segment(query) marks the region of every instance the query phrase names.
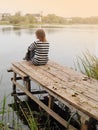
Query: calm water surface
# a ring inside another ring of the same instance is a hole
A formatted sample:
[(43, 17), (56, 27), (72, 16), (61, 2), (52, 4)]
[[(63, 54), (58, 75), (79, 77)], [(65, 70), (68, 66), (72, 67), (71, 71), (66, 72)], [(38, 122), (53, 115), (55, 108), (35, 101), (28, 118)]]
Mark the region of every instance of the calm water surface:
[[(58, 62), (59, 63), (66, 66), (73, 67), (74, 69), (74, 61), (76, 57), (77, 56), (82, 54), (82, 52), (84, 52), (88, 50), (92, 53), (98, 56), (98, 26), (94, 25), (70, 25), (71, 26), (67, 26), (64, 28), (45, 28), (46, 34), (47, 34), (47, 38), (50, 43), (50, 50), (49, 55), (50, 59), (51, 59)], [(21, 29), (15, 28), (11, 26), (0, 26), (0, 79), (1, 77), (0, 86), (0, 100), (1, 100), (4, 94), (9, 94), (11, 91), (11, 84), (10, 80), (11, 74), (9, 73), (7, 73), (7, 69), (10, 68), (12, 62), (16, 61), (20, 61), (24, 57), (27, 47), (36, 39), (34, 34), (36, 29)]]

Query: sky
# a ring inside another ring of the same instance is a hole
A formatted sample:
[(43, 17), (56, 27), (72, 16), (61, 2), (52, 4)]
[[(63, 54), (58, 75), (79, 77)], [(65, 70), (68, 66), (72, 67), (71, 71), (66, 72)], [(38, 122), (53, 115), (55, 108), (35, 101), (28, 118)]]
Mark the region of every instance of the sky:
[(51, 14), (55, 14), (59, 16), (68, 17), (83, 17), (98, 16), (98, 0), (0, 0), (0, 13), (14, 13), (19, 11), (23, 14), (28, 13), (38, 13), (42, 12), (43, 15)]

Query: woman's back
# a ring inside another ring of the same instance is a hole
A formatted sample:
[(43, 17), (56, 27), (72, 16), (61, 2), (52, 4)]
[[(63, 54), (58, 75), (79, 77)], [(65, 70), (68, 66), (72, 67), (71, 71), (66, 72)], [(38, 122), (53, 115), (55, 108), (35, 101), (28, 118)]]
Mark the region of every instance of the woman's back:
[(48, 42), (44, 42), (38, 41), (39, 42), (34, 42), (35, 46), (35, 53), (33, 58), (32, 59), (32, 63), (36, 65), (43, 65), (47, 63), (48, 61), (48, 57), (49, 47), (49, 43)]

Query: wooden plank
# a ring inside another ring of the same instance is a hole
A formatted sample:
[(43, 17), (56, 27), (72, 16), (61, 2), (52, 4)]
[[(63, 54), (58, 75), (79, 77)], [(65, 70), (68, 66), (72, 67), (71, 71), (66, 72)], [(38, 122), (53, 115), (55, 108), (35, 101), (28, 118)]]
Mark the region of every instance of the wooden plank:
[(28, 78), (28, 74), (27, 76), (26, 74), (15, 67), (13, 67), (15, 66), (11, 67), (11, 70), (16, 73), (20, 75), (22, 79)]
[(49, 59), (48, 66), (51, 67), (52, 67), (56, 69), (61, 71), (63, 73), (64, 72), (68, 75), (70, 76), (71, 73), (71, 76), (76, 76), (77, 79), (80, 79), (86, 76), (82, 74), (77, 72), (78, 71), (74, 71), (73, 69), (66, 66), (61, 65), (53, 61), (50, 61)]
[[(67, 67), (62, 66), (54, 62), (52, 62), (50, 61), (48, 65), (49, 68), (51, 68), (47, 70), (55, 69), (54, 70), (56, 71), (57, 70), (58, 75), (65, 75), (63, 76), (67, 78), (68, 77), (69, 77), (69, 80), (72, 81), (76, 81), (80, 83), (80, 84), (84, 84), (86, 86), (92, 87), (96, 87), (98, 90), (98, 82), (96, 80), (87, 78), (87, 76), (80, 73), (76, 71), (74, 71), (74, 70)], [(65, 76), (66, 74), (67, 76), (67, 77)], [(64, 80), (66, 80), (65, 78)]]
[[(98, 102), (98, 97), (96, 92), (97, 90), (98, 89), (94, 89), (93, 87), (93, 89), (89, 87), (89, 86), (93, 84), (85, 85), (84, 87), (84, 84), (81, 84), (76, 81), (78, 80), (74, 81), (76, 80), (71, 80), (69, 81), (67, 77), (64, 77), (66, 76), (62, 74), (64, 73), (58, 74), (60, 73), (54, 73), (56, 72), (52, 69), (46, 69), (45, 70), (46, 66), (44, 67), (38, 67), (38, 68), (37, 72), (42, 73), (46, 76), (54, 80), (54, 81), (59, 83), (63, 85), (64, 86), (67, 81), (68, 83), (67, 82), (67, 87), (68, 87), (75, 91), (76, 89), (77, 91), (76, 92), (84, 95), (88, 97), (88, 98), (92, 98), (93, 100), (97, 100)], [(29, 64), (29, 68), (31, 69), (31, 68), (34, 69), (34, 66), (31, 66), (33, 65), (27, 62), (24, 62), (25, 68), (27, 64), (27, 68)], [(32, 71), (34, 70), (30, 70)], [(66, 87), (65, 88), (66, 90)]]
[(49, 81), (48, 78), (43, 75), (39, 73), (37, 73), (37, 67), (35, 66), (36, 69), (31, 72), (30, 68), (26, 68), (20, 64), (18, 63), (14, 63), (16, 64), (12, 64), (15, 66), (26, 73), (29, 73), (27, 74), (35, 80), (35, 81), (40, 82), (42, 86), (43, 86), (51, 92), (52, 92), (63, 99), (64, 100), (73, 106), (81, 111), (82, 111), (88, 115), (94, 117), (96, 119), (98, 119), (97, 112), (98, 114), (98, 108), (95, 106), (93, 106), (89, 104), (88, 105), (86, 101), (85, 103), (85, 99), (84, 97), (81, 99), (78, 94), (76, 97), (74, 94), (73, 96), (73, 91), (71, 91), (67, 89), (67, 92), (66, 89), (61, 89), (61, 86), (59, 85), (56, 87), (58, 87), (56, 91), (55, 88), (56, 84), (57, 86), (57, 83), (53, 83), (50, 79)]
[[(98, 97), (97, 98), (97, 93), (96, 92), (93, 94), (92, 95), (88, 93), (91, 93), (93, 91), (90, 92), (85, 90), (88, 90), (88, 88), (84, 89), (85, 87), (86, 86), (82, 86), (82, 88), (79, 87), (79, 83), (77, 86), (76, 83), (72, 82), (70, 82), (66, 84), (66, 82), (62, 81), (56, 77), (52, 75), (51, 75), (45, 71), (43, 71), (43, 70), (39, 68), (40, 69), (36, 70), (37, 72), (43, 74), (44, 76), (50, 78), (47, 80), (51, 79), (51, 82), (53, 80), (56, 84), (57, 82), (56, 87), (59, 83), (61, 85), (61, 89), (67, 89), (69, 91), (73, 91), (73, 95), (74, 93), (78, 95), (82, 95), (83, 97), (83, 94), (85, 98), (86, 96), (85, 101), (87, 101), (87, 103), (91, 102), (89, 103), (95, 106), (95, 104), (98, 105), (98, 102), (96, 102)], [(33, 71), (34, 69), (34, 65), (32, 69), (32, 66), (29, 66), (29, 70)], [(28, 68), (28, 66), (24, 64), (23, 65), (23, 66)], [(73, 90), (70, 90), (71, 89)], [(81, 98), (82, 100), (82, 97)], [(90, 100), (92, 101), (89, 101)]]
[[(69, 75), (70, 78), (72, 78), (72, 77), (76, 77), (76, 80), (81, 82), (79, 82), (80, 84), (88, 85), (88, 82), (90, 86), (89, 87), (92, 87), (95, 88), (96, 87), (98, 89), (98, 83), (97, 80), (91, 78), (89, 79), (89, 78), (88, 79), (86, 75), (83, 74), (76, 71), (67, 67), (64, 67), (65, 66), (59, 65), (58, 63), (51, 61), (48, 62), (48, 65), (49, 67), (52, 67), (59, 70), (62, 71), (62, 73), (66, 73), (67, 75)], [(86, 80), (87, 82), (85, 82)], [(58, 72), (59, 73), (59, 72)], [(91, 85), (90, 84), (91, 84)]]
[[(92, 89), (88, 86), (87, 85), (84, 86), (84, 85), (81, 85), (80, 83), (74, 81), (71, 81), (69, 83), (70, 88), (72, 88), (75, 91), (74, 89), (77, 89), (78, 94), (79, 93), (82, 94), (88, 97), (88, 98), (90, 97), (90, 98), (92, 97), (93, 100), (95, 100), (97, 96), (98, 97), (96, 91), (98, 91), (98, 89)], [(57, 78), (59, 78), (57, 77), (58, 76), (58, 74), (52, 75), (55, 76), (56, 75)], [(24, 62), (24, 63), (28, 63), (28, 62)], [(46, 68), (46, 66), (44, 67), (43, 68)], [(52, 73), (53, 73), (53, 70), (52, 70)], [(40, 68), (39, 66), (38, 68)], [(61, 77), (60, 75), (59, 77)], [(42, 69), (42, 66), (41, 69)], [(61, 82), (62, 83), (63, 81)], [(34, 68), (34, 66), (33, 67)], [(45, 71), (46, 72), (46, 71)], [(48, 73), (47, 73), (48, 74)], [(51, 76), (52, 77), (52, 76)], [(67, 78), (66, 78), (67, 79)], [(57, 82), (57, 81), (56, 81)], [(91, 85), (91, 84), (90, 84)], [(86, 87), (85, 87), (86, 86)], [(88, 89), (89, 88), (89, 89)]]
[[(55, 77), (59, 76), (58, 79), (59, 77), (62, 81), (69, 82), (76, 82), (83, 85), (88, 87), (93, 89), (92, 90), (93, 92), (94, 88), (97, 89), (98, 92), (98, 82), (96, 80), (92, 79), (88, 79), (87, 76), (73, 70), (67, 67), (62, 66), (58, 64), (54, 62), (48, 61), (50, 62), (46, 65), (44, 66), (46, 67), (40, 66), (39, 65), (38, 70), (39, 68), (43, 69), (49, 73), (50, 73), (55, 76), (57, 76)], [(28, 64), (29, 66), (32, 65), (32, 64), (26, 61), (22, 61), (23, 64)], [(56, 64), (56, 66), (54, 65)]]
[[(66, 121), (57, 114), (52, 110), (49, 108), (36, 97), (32, 95), (29, 91), (26, 90), (28, 89), (26, 89), (18, 83), (13, 80), (13, 83), (19, 88), (23, 91), (34, 101), (41, 107), (49, 114), (59, 122), (65, 127), (67, 127), (68, 122)], [(78, 130), (75, 128), (71, 125), (69, 125), (69, 130)], [(66, 116), (66, 115), (65, 114), (65, 116)]]

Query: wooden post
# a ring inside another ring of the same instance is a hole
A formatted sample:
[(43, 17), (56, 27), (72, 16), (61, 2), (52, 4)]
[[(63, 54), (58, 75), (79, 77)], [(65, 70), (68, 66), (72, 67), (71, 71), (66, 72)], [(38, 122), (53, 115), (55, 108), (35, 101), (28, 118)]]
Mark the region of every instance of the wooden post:
[[(53, 95), (52, 97), (49, 93), (49, 97), (48, 106), (51, 110), (53, 107), (53, 98), (54, 100)], [(48, 121), (48, 126), (50, 126), (50, 114), (47, 115)]]
[(53, 105), (53, 98), (54, 100), (53, 96), (49, 95), (49, 98), (48, 107), (52, 109)]
[[(31, 92), (31, 79), (30, 81), (29, 76), (24, 82), (27, 90), (30, 92)], [(28, 102), (30, 99), (30, 97), (28, 95), (27, 98)]]
[(28, 77), (26, 84), (26, 87), (29, 92), (31, 92), (31, 81)]
[(30, 81), (29, 77), (25, 79), (24, 78), (23, 82), (26, 88), (30, 93), (31, 91), (31, 79)]
[(88, 130), (88, 124), (84, 123), (86, 124), (82, 124), (81, 129), (82, 130)]
[(81, 130), (88, 130), (88, 122), (90, 117), (84, 114), (82, 114), (81, 121)]
[(14, 81), (13, 84), (13, 89), (12, 96), (14, 93), (14, 102), (18, 102), (16, 100), (16, 84), (14, 82), (16, 82), (16, 79), (17, 75), (14, 71), (13, 74), (14, 72), (13, 77), (13, 81)]
[[(16, 84), (13, 83), (13, 94), (16, 94)], [(14, 71), (13, 81), (17, 82), (16, 81), (16, 77), (17, 75)]]

